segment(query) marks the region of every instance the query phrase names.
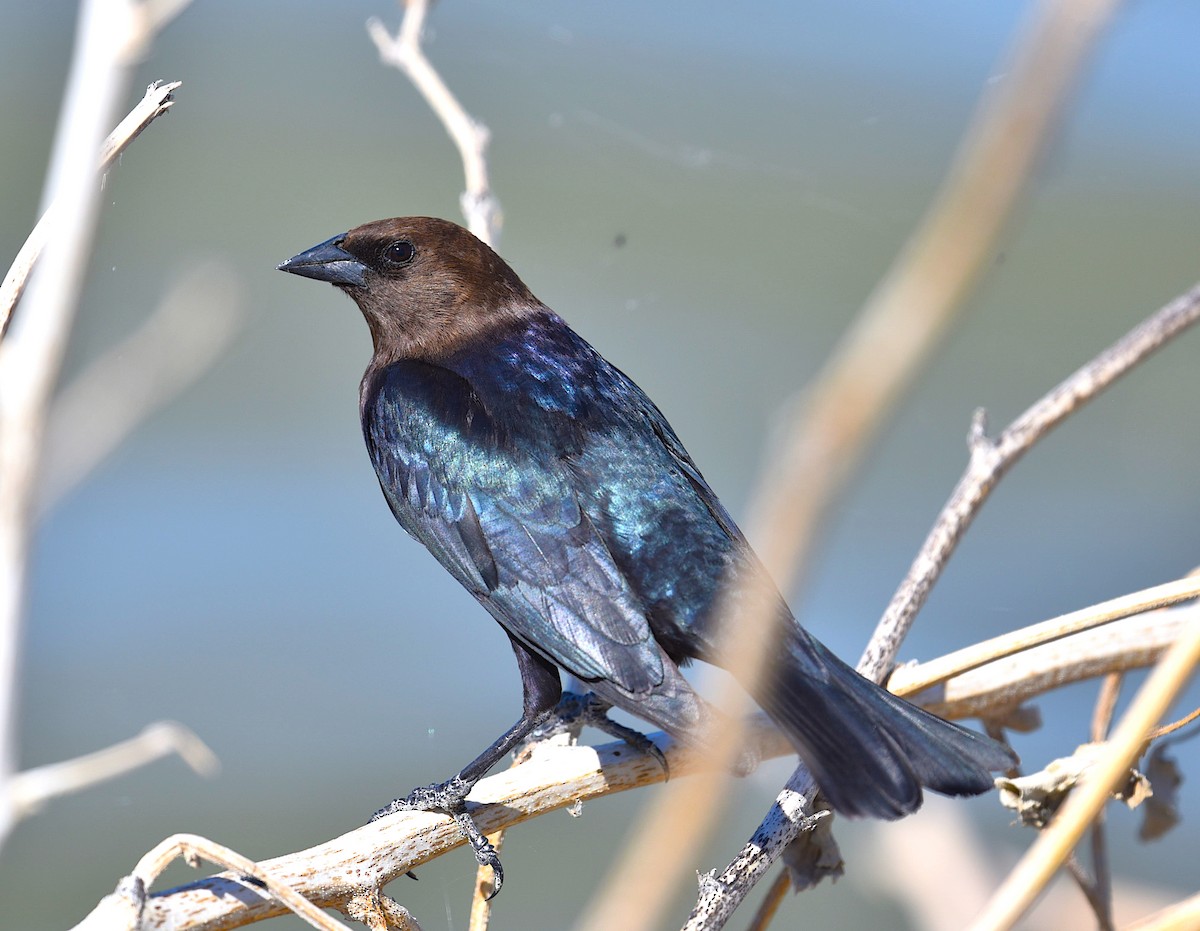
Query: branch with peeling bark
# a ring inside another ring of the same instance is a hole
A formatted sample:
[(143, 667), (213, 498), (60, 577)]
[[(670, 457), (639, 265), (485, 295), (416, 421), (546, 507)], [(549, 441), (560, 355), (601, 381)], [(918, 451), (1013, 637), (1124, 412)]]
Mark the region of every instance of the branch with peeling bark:
[[(390, 881), (464, 843), (452, 820), (432, 813), (409, 812), (375, 822), (316, 847), (261, 862), (256, 873), (241, 869), (147, 896), (140, 914), (148, 926), (169, 926), (181, 931), (206, 931), (243, 926), (288, 911), (287, 905), (258, 884), (237, 878), (243, 873), (289, 887), (317, 906), (338, 908), (351, 917)], [(481, 781), (471, 796), (472, 814), (482, 830), (491, 833), (558, 809), (662, 781), (664, 774), (655, 761), (630, 751), (622, 742), (596, 747), (539, 744), (525, 763)], [(1039, 690), (1022, 689), (1027, 698), (1072, 680), (1089, 665), (1088, 652), (1106, 647), (1090, 630), (1057, 641), (1069, 647), (1057, 654), (1059, 668), (1041, 677)], [(1139, 654), (1128, 666), (1153, 664), (1179, 632), (1185, 616), (1200, 616), (1195, 608), (1153, 612), (1113, 623), (1106, 630), (1141, 622), (1145, 634), (1163, 645), (1158, 651)], [(763, 718), (756, 715), (749, 730), (753, 751), (764, 759), (794, 753), (788, 742)], [(667, 756), (673, 779), (694, 774), (710, 766), (662, 734), (651, 735)], [(1000, 713), (1009, 707), (1010, 694), (997, 689), (990, 704), (942, 702), (940, 712), (952, 718), (968, 713)], [(825, 813), (800, 816), (801, 798), (784, 800), (792, 817), (808, 817), (818, 833), (829, 828)], [(828, 871), (838, 864), (827, 859), (813, 868)], [(987, 664), (963, 675), (986, 673)], [(831, 846), (818, 846), (821, 855), (828, 857)], [(144, 879), (145, 870), (140, 868), (133, 875)], [(720, 876), (707, 881), (720, 884)]]

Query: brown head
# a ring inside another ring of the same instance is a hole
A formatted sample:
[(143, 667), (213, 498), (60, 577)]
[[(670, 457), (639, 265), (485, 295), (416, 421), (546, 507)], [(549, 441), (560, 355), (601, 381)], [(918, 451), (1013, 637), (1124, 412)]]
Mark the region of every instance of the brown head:
[(424, 217), (404, 217), (371, 222), (334, 237), (279, 264), (279, 270), (332, 283), (354, 299), (369, 325), (375, 349), (375, 366), (400, 359), (436, 359), (538, 310), (541, 305), (515, 273), (494, 251), (467, 230), (446, 220)]

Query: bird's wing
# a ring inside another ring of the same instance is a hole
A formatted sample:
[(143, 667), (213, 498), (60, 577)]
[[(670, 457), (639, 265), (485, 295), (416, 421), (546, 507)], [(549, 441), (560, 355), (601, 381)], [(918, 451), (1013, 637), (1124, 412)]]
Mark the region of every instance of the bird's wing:
[(541, 450), (535, 452), (493, 420), (465, 379), (440, 367), (402, 362), (383, 371), (364, 394), (363, 421), (365, 437), (384, 493), (398, 521), (433, 553), (506, 629), (538, 652), (583, 679), (607, 679), (635, 695), (662, 683), (663, 661), (641, 605), (577, 498), (572, 475), (563, 462)]

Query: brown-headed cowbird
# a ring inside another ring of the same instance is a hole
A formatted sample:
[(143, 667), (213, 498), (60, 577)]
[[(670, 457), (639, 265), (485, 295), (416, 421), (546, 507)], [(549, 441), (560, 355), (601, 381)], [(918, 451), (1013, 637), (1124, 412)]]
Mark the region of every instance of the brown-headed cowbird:
[[(414, 807), (456, 815), (482, 863), (490, 863), (503, 881), (495, 855), (466, 815), (464, 800), (474, 783), (533, 730), (554, 719), (562, 694), (559, 669), (577, 676), (598, 698), (591, 708), (621, 707), (684, 740), (695, 738), (709, 711), (679, 670), (694, 658), (721, 665), (715, 606), (721, 587), (763, 573), (754, 553), (658, 408), (642, 391), (538, 299), (492, 249), (453, 222), (421, 217), (374, 221), (325, 241), (278, 266), (284, 271), (332, 283), (356, 301), (370, 329), (375, 351), (360, 385), (362, 431), (384, 495), (399, 524), (426, 547), (508, 633), (522, 679), (525, 702), (520, 720), (448, 782), (413, 791), (376, 815)], [(991, 771), (1005, 769), (1016, 760), (1009, 749), (913, 706), (857, 674), (802, 628), (776, 593), (777, 620), (772, 665), (762, 682), (743, 683), (793, 744), (835, 811), (891, 820), (920, 806), (923, 786), (950, 795), (978, 794), (993, 786)]]

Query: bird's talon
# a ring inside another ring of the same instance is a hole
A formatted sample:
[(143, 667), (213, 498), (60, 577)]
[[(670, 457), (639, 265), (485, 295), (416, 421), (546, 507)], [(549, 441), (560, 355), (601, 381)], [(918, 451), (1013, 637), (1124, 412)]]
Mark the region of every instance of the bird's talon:
[(456, 823), (472, 849), (478, 865), (490, 867), (493, 874), (493, 888), (486, 897), (489, 901), (498, 893), (503, 883), (504, 875), (498, 854), (494, 846), (480, 830), (471, 817), (465, 811), (453, 816)]

